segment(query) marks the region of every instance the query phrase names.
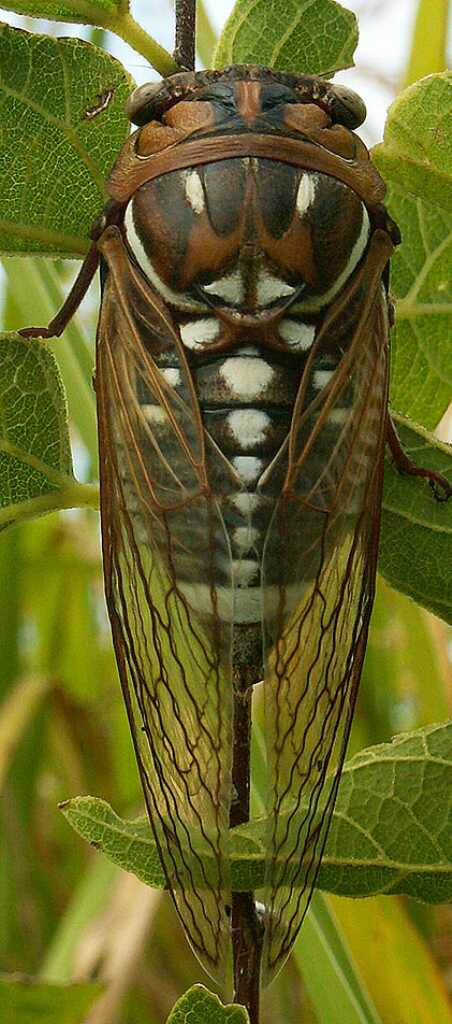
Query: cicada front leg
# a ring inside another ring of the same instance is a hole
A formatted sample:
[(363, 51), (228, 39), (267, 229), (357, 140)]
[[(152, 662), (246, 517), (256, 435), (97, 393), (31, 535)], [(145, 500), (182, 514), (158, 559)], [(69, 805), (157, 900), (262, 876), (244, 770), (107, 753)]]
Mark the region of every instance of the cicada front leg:
[(100, 260), (100, 255), (97, 243), (106, 227), (118, 222), (118, 215), (122, 213), (122, 205), (115, 202), (110, 201), (92, 228), (91, 235), (92, 241), (90, 247), (72, 287), (62, 307), (46, 327), (31, 327), (21, 329), (18, 333), (23, 337), (29, 339), (37, 338), (46, 339), (60, 336), (78, 309), (88, 290), (98, 268)]

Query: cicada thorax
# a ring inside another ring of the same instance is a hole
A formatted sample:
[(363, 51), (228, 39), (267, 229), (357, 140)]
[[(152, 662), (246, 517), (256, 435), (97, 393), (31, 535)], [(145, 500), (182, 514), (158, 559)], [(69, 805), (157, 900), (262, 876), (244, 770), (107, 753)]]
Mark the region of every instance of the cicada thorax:
[[(337, 319), (315, 344), (326, 315), (356, 270), (368, 249), (372, 227), (365, 201), (348, 184), (328, 174), (279, 160), (279, 138), (306, 139), (306, 132), (331, 131), (331, 117), (315, 104), (298, 107), (285, 84), (242, 81), (210, 83), (195, 103), (172, 106), (165, 118), (173, 128), (185, 117), (207, 122), (209, 138), (232, 131), (245, 141), (257, 132), (266, 134), (268, 156), (244, 155), (171, 170), (141, 184), (129, 199), (124, 220), (125, 237), (132, 257), (168, 306), (180, 334), (206, 432), (214, 444), (206, 449), (207, 475), (214, 485), (230, 547), (230, 558), (225, 560), (224, 545), (217, 545), (216, 579), (220, 615), (232, 616), (236, 623), (259, 623), (262, 617), (262, 559), (268, 527), (286, 477), (294, 406), (309, 359), (309, 371), (299, 416), (332, 380), (353, 335), (362, 300), (359, 288), (342, 319)], [(189, 398), (177, 351), (154, 352), (154, 358), (164, 378), (183, 400)], [(189, 598), (199, 607), (211, 605), (210, 585), (195, 577), (188, 557), (185, 580), (179, 580)], [(345, 390), (341, 406), (332, 409), (329, 425), (331, 444), (347, 414), (345, 405), (353, 397)], [(161, 409), (144, 394), (140, 398), (145, 416), (164, 432)], [(278, 559), (265, 567), (265, 586), (277, 590), (280, 575)], [(223, 477), (214, 454), (218, 447), (234, 473)], [(151, 131), (147, 136), (136, 144), (138, 152), (150, 147)], [(328, 446), (328, 434), (323, 432), (323, 443)]]

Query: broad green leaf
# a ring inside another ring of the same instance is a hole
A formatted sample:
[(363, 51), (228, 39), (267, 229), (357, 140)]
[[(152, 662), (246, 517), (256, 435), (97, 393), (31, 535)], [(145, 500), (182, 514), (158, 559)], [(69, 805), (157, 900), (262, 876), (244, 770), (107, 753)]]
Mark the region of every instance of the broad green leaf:
[(378, 896), (366, 901), (361, 901), (329, 897), (335, 915), (346, 937), (355, 963), (371, 994), (383, 1022), (390, 1024), (452, 1024), (452, 1010), (445, 982), (426, 942), (413, 922), (407, 908), (398, 900)]
[(405, 84), (409, 85), (427, 75), (437, 72), (441, 72), (448, 66), (446, 61), (448, 28), (449, 0), (418, 0), (418, 6), (410, 56), (405, 77)]
[(358, 29), (354, 14), (332, 0), (238, 0), (221, 34), (214, 56), (214, 66), (219, 68), (231, 63), (256, 63), (290, 71), (328, 76), (339, 70), (353, 65), (353, 54), (358, 41)]
[(67, 423), (67, 408), (61, 381), (53, 355), (44, 343), (27, 341), (19, 335), (0, 335), (0, 528), (19, 520), (41, 514), (54, 508), (73, 507), (82, 504), (95, 504), (92, 488), (78, 484), (73, 475)]
[[(92, 382), (95, 358), (93, 344), (95, 332), (94, 323), (82, 319), (80, 313), (75, 313), (60, 338), (49, 339), (46, 343), (56, 358), (67, 397), (71, 423), (90, 455), (92, 478), (98, 479), (98, 441), (94, 391)], [(55, 262), (38, 256), (32, 257), (20, 257), (4, 259), (3, 264), (11, 295), (10, 310), (5, 322), (5, 328), (10, 330), (31, 326), (46, 326), (61, 307), (69, 291), (69, 283), (63, 284)], [(91, 285), (91, 295), (95, 291)]]
[(402, 243), (392, 259), (391, 288), (397, 303), (393, 348), (391, 398), (394, 408), (430, 429), (435, 427), (452, 398), (452, 357), (449, 339), (452, 334), (452, 240), (450, 215), (452, 210), (452, 143), (448, 128), (452, 109), (452, 73), (430, 75), (404, 91), (389, 109), (383, 144), (373, 148), (372, 156), (389, 186), (387, 204), (402, 232)]
[(372, 747), (359, 753), (346, 763), (341, 780), (332, 828), (327, 845), (327, 856), (321, 872), (320, 885), (339, 894), (355, 896), (376, 893), (410, 895), (427, 902), (436, 903), (450, 899), (452, 888), (452, 864), (450, 858), (452, 847), (452, 722), (396, 736), (393, 742)]
[(383, 143), (373, 148), (372, 156), (385, 179), (392, 185), (397, 185), (410, 194), (439, 206), (450, 213), (452, 209), (452, 142), (450, 128), (452, 105), (452, 72), (443, 72), (423, 79), (403, 91), (389, 108)]
[(391, 214), (401, 227), (403, 242), (394, 255), (391, 266), (391, 290), (396, 301), (396, 323), (391, 339), (392, 356), (391, 371), (391, 401), (394, 408), (428, 429), (435, 427), (450, 404), (452, 397), (452, 348), (450, 341), (452, 334), (452, 243), (451, 216), (441, 207), (410, 195), (397, 185), (391, 186), (388, 195), (388, 204)]
[(188, 990), (177, 1002), (167, 1020), (167, 1024), (249, 1024), (249, 1017), (245, 1008), (236, 1004), (223, 1005), (217, 996), (211, 993), (202, 984), (197, 984)]
[[(105, 204), (105, 180), (130, 127), (123, 109), (133, 82), (120, 64), (104, 51), (77, 39), (57, 39), (29, 33), (3, 25), (0, 29), (0, 95), (2, 110), (2, 142), (0, 158), (0, 251), (8, 255), (38, 253), (74, 257), (82, 257), (87, 250), (91, 226)], [(106, 108), (94, 116), (89, 116), (104, 97)]]
[[(452, 837), (450, 810), (452, 801), (451, 725), (443, 725), (396, 737), (393, 743), (370, 747), (345, 764), (318, 883), (319, 887), (339, 894), (363, 897), (382, 892), (411, 895), (426, 902), (443, 902), (452, 893), (452, 867), (449, 859)], [(147, 820), (127, 822), (120, 819), (105, 801), (90, 797), (79, 797), (60, 805), (66, 818), (78, 833), (124, 869), (131, 871), (149, 885), (161, 887), (165, 881)], [(233, 830), (231, 837), (232, 888), (237, 891), (257, 889), (263, 884), (265, 863), (264, 844), (266, 821), (260, 819)], [(294, 813), (291, 828), (297, 830), (298, 815)]]
[(80, 1024), (95, 1000), (102, 992), (102, 985), (94, 982), (64, 986), (34, 982), (30, 979), (18, 980), (2, 975), (0, 979), (0, 1019), (3, 1024), (50, 1024)]
[(6, 10), (13, 11), (21, 15), (50, 20), (99, 26), (104, 24), (107, 20), (117, 17), (124, 5), (123, 0), (7, 0), (1, 6)]
[[(388, 456), (385, 474), (381, 539), (380, 543), (379, 570), (392, 585), (447, 621), (452, 622), (452, 576), (450, 569), (452, 562), (452, 498), (447, 501), (438, 501), (425, 480), (400, 475)], [(452, 447), (435, 441), (421, 428), (416, 428), (397, 416), (395, 420), (404, 448), (417, 465), (435, 470), (443, 474), (452, 482)]]

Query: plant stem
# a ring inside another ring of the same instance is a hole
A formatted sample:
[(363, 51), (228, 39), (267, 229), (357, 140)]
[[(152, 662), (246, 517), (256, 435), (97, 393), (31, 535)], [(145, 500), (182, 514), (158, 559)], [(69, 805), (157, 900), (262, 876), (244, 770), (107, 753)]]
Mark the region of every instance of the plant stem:
[[(233, 661), (234, 713), (234, 729), (232, 778), (234, 797), (231, 807), (230, 824), (231, 829), (249, 820), (251, 759), (251, 714), (253, 685), (261, 678), (260, 649), (260, 631), (252, 628), (245, 633), (236, 626), (238, 636)], [(259, 992), (263, 929), (257, 913), (253, 892), (232, 892), (231, 930), (232, 934), (234, 985), (234, 1001), (245, 1006), (248, 1012), (251, 1024), (259, 1024)]]
[(82, 484), (77, 481), (68, 478), (67, 484), (62, 487), (38, 496), (0, 508), (0, 527), (18, 523), (54, 511), (70, 508), (84, 508), (99, 509), (99, 491), (97, 486), (92, 484)]
[(174, 58), (149, 35), (133, 18), (129, 13), (123, 13), (114, 18), (106, 18), (102, 25), (119, 36), (132, 47), (135, 51), (139, 53), (164, 77), (168, 76), (180, 70)]
[(196, 0), (175, 0), (175, 15), (176, 19), (175, 46), (174, 56), (180, 67), (189, 70), (193, 70), (195, 66), (196, 11)]

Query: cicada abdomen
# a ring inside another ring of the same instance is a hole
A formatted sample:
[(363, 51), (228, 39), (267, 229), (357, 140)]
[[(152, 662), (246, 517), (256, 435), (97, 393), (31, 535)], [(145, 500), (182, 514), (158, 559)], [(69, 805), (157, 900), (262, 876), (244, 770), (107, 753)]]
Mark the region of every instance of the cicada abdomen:
[(104, 288), (98, 340), (97, 388), (101, 439), (102, 520), (107, 594), (119, 666), (151, 821), (170, 889), (191, 944), (212, 976), (221, 976), (239, 902), (231, 892), (227, 830), (249, 817), (250, 693), (255, 682), (264, 679), (268, 773), (268, 816), (264, 970), (268, 981), (285, 961), (302, 921), (318, 871), (353, 712), (373, 598), (387, 409), (388, 351), (387, 265), (398, 233), (383, 208), (384, 186), (354, 130), (365, 114), (357, 96), (317, 79), (246, 66), (184, 75), (136, 91), (129, 108), (139, 127), (126, 143), (108, 181), (114, 214), (96, 242), (104, 262)]

